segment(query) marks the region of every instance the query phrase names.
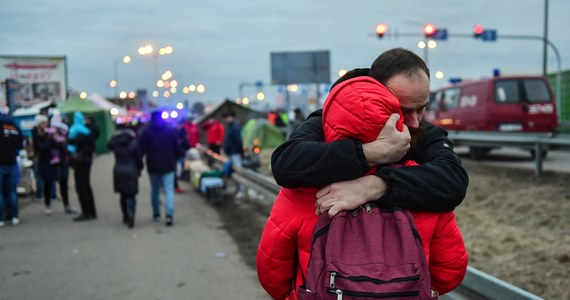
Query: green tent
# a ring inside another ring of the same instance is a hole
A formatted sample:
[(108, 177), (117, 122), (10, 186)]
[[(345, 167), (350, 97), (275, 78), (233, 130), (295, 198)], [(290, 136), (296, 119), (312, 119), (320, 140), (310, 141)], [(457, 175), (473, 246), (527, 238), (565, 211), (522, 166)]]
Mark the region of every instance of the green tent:
[(246, 148), (251, 149), (254, 145), (258, 146), (262, 149), (271, 149), (275, 148), (285, 142), (285, 137), (282, 131), (277, 127), (271, 124), (265, 119), (251, 119), (243, 126), (242, 131), (243, 146)]
[(82, 99), (77, 96), (75, 96), (60, 104), (58, 108), (61, 112), (67, 115), (70, 125), (73, 124), (73, 115), (76, 110), (82, 113), (86, 116), (93, 116), (100, 129), (100, 136), (96, 144), (96, 153), (99, 154), (108, 152), (106, 144), (108, 140), (114, 132), (115, 129), (113, 121), (109, 111), (94, 104), (88, 100)]

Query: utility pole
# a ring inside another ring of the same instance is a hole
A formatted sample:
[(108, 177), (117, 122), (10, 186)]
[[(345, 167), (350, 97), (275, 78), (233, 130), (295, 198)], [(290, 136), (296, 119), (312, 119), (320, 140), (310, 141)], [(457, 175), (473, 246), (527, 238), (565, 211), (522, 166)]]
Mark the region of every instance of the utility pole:
[(548, 34), (548, 0), (545, 0), (544, 22), (544, 26), (543, 53), (543, 75), (546, 76), (547, 74), (547, 54)]

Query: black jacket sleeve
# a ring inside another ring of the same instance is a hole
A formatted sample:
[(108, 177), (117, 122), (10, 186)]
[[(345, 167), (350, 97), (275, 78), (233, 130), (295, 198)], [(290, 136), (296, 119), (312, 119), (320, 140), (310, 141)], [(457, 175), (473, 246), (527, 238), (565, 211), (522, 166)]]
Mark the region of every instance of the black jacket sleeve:
[[(465, 197), (468, 181), (468, 177), (457, 154), (453, 150), (453, 145), (447, 138), (447, 132), (426, 122), (425, 133), (418, 140), (417, 146), (409, 152), (406, 158), (415, 160), (420, 166), (397, 168), (380, 168), (377, 175), (386, 181), (388, 188), (385, 194), (380, 200), (383, 205), (401, 207), (407, 209), (429, 211), (452, 211)], [(355, 179), (362, 175), (368, 168), (360, 142), (349, 139), (341, 140), (328, 144), (323, 142), (324, 138), (322, 130), (322, 110), (318, 110), (309, 116), (290, 137), (287, 141), (276, 149), (272, 156), (272, 171), (277, 183), (284, 187), (290, 188), (308, 186), (323, 186), (335, 182)]]
[(429, 123), (425, 125), (426, 132), (418, 141), (417, 147), (411, 149), (406, 158), (414, 160), (420, 164), (419, 166), (396, 168), (380, 168), (377, 173), (389, 185), (385, 194), (380, 200), (381, 204), (388, 206), (396, 206), (408, 209), (437, 212), (442, 211), (450, 211), (460, 204), (465, 197), (469, 181), (468, 176), (462, 165), (459, 157), (453, 150), (453, 144), (448, 140), (446, 131)]
[(281, 186), (289, 188), (313, 186), (321, 187), (334, 182), (349, 180), (361, 176), (368, 168), (360, 142), (349, 139), (340, 140), (330, 143), (324, 143), (324, 137), (322, 129), (322, 110), (317, 110), (310, 115), (290, 136), (288, 140), (273, 151), (271, 162), (273, 175), (277, 183)]

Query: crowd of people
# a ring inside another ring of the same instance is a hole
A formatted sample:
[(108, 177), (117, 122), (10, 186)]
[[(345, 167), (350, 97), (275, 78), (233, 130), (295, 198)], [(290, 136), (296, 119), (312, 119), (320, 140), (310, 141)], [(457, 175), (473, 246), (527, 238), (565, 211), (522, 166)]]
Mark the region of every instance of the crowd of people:
[[(74, 112), (72, 125), (68, 123), (66, 116), (55, 110), (42, 110), (34, 119), (35, 125), (31, 131), (31, 138), (26, 138), (16, 123), (14, 118), (6, 114), (0, 114), (0, 125), (4, 133), (0, 138), (0, 188), (3, 192), (0, 201), (0, 226), (4, 226), (6, 220), (11, 221), (14, 226), (19, 224), (17, 185), (19, 181), (20, 169), (16, 159), (22, 149), (28, 148), (27, 156), (33, 159), (33, 167), (35, 176), (35, 202), (44, 204), (44, 214), (49, 217), (54, 212), (53, 201), (62, 201), (64, 213), (74, 215), (73, 222), (94, 221), (98, 218), (94, 191), (91, 185), (91, 170), (97, 146), (97, 142), (101, 137), (100, 130), (94, 118), (79, 112)], [(152, 219), (157, 223), (164, 219), (166, 226), (173, 226), (174, 220), (175, 194), (186, 192), (178, 183), (178, 178), (184, 178), (184, 159), (188, 150), (197, 146), (201, 141), (201, 128), (206, 132), (205, 138), (208, 148), (219, 155), (223, 149), (235, 165), (240, 165), (243, 149), (240, 124), (235, 119), (235, 112), (226, 111), (223, 116), (229, 130), (224, 129), (224, 124), (214, 117), (206, 121), (202, 128), (195, 124), (192, 117), (174, 122), (162, 118), (160, 110), (150, 113), (150, 121), (142, 127), (134, 127), (127, 124), (116, 124), (116, 130), (107, 142), (107, 148), (114, 154), (115, 162), (112, 172), (113, 176), (113, 190), (118, 194), (123, 223), (130, 228), (134, 228), (137, 197), (139, 190), (139, 179), (145, 166), (150, 180), (152, 212)], [(79, 209), (71, 204), (68, 189), (70, 167), (73, 174)], [(164, 212), (161, 213), (161, 190), (164, 194)]]
[[(43, 197), (44, 209), (44, 214), (49, 216), (53, 213), (52, 200), (57, 199), (56, 187), (59, 186), (59, 194), (66, 214), (78, 215), (72, 219), (77, 222), (85, 221), (97, 218), (94, 194), (91, 185), (91, 168), (96, 147), (96, 143), (101, 133), (94, 119), (90, 116), (86, 117), (80, 112), (75, 112), (73, 116), (73, 124), (69, 125), (66, 116), (56, 111), (50, 114), (47, 110), (35, 116), (35, 125), (32, 130), (31, 137), (31, 151), (28, 156), (33, 157), (36, 182), (36, 200), (40, 202)], [(70, 203), (68, 186), (70, 169), (73, 169), (75, 188), (80, 208), (80, 212)]]

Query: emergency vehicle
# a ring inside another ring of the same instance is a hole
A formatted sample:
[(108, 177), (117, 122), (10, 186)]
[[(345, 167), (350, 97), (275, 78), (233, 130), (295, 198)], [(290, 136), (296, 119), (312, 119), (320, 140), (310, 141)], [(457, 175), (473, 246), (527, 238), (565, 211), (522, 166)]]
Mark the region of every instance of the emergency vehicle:
[[(541, 76), (499, 76), (476, 81), (461, 82), (439, 89), (431, 93), (430, 100), (426, 114), (426, 120), (447, 130), (472, 131), (515, 132), (545, 133), (555, 131), (558, 127), (558, 120), (554, 95), (545, 77)], [(471, 156), (483, 156), (492, 149), (471, 147)]]

